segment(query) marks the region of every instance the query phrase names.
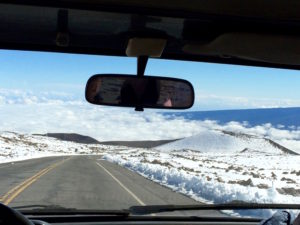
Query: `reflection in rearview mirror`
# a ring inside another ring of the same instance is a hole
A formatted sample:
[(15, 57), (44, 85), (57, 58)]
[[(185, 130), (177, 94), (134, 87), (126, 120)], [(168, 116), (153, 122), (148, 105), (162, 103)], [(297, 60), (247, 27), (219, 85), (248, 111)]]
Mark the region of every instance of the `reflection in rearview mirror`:
[(141, 108), (157, 108), (180, 109), (186, 109), (192, 106), (194, 102), (194, 91), (192, 85), (187, 81), (180, 79), (148, 76), (140, 77), (128, 75), (95, 75), (89, 79), (86, 88), (86, 99), (89, 103), (100, 105), (121, 106)]

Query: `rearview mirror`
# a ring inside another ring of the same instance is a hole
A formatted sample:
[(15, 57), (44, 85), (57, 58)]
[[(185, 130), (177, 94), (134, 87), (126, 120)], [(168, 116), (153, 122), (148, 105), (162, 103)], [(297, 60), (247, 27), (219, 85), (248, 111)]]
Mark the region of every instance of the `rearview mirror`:
[(180, 79), (162, 77), (146, 76), (141, 77), (129, 75), (120, 75), (106, 74), (104, 75), (93, 75), (88, 81), (86, 87), (86, 100), (90, 103), (100, 105), (134, 107), (138, 110), (142, 110), (144, 108), (149, 108), (186, 109), (191, 107), (194, 102), (194, 90), (190, 82)]

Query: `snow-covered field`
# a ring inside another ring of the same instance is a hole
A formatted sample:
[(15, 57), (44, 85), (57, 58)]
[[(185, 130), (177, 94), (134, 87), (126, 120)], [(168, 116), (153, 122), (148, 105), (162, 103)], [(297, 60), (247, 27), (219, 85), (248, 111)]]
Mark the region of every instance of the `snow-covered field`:
[(189, 196), (198, 201), (212, 203), (221, 203), (237, 200), (266, 203), (300, 203), (300, 156), (286, 148), (268, 139), (242, 134), (217, 130), (211, 130), (152, 149), (134, 148), (99, 145), (81, 144), (58, 140), (54, 138), (5, 132), (0, 133), (0, 163), (46, 156), (73, 154), (100, 154), (104, 159), (118, 164), (138, 173), (147, 178)]
[(100, 154), (113, 147), (101, 145), (90, 145), (58, 140), (54, 138), (35, 135), (20, 134), (13, 132), (0, 132), (0, 163), (9, 162), (42, 157), (64, 155), (89, 154)]
[[(145, 177), (170, 188), (175, 191), (183, 193), (199, 201), (211, 203), (221, 203), (239, 200), (248, 202), (271, 203), (300, 203), (300, 156), (295, 154), (282, 146), (278, 145), (270, 140), (253, 136), (217, 131), (206, 131), (206, 132), (158, 147), (157, 149), (131, 149), (108, 152), (104, 155), (104, 159), (114, 162), (140, 174)], [(271, 211), (263, 212), (269, 214)]]

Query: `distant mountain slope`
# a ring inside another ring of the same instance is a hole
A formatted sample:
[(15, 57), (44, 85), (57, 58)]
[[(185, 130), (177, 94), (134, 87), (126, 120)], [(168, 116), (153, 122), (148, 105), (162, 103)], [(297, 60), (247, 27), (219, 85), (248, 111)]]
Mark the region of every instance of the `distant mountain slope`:
[(300, 126), (300, 108), (271, 108), (269, 109), (256, 109), (234, 110), (228, 110), (206, 111), (185, 112), (165, 113), (161, 114), (166, 115), (173, 117), (174, 116), (181, 116), (187, 119), (192, 120), (203, 120), (207, 119), (220, 121), (218, 122), (222, 124), (232, 121), (236, 121), (240, 122), (247, 121), (251, 126), (260, 125), (266, 123), (270, 123), (274, 125), (285, 125), (287, 130), (289, 126)]
[(78, 134), (74, 133), (48, 133), (41, 136), (53, 137), (56, 138), (60, 140), (76, 142), (76, 143), (91, 144), (99, 144), (101, 143), (97, 140), (91, 137)]
[(178, 140), (178, 139), (171, 140), (167, 140), (147, 141), (149, 140), (141, 141), (112, 141), (100, 142), (97, 140), (91, 137), (82, 135), (75, 133), (47, 133), (47, 134), (40, 135), (42, 136), (53, 137), (59, 140), (70, 141), (78, 143), (87, 144), (100, 144), (104, 145), (123, 146), (129, 147), (146, 148), (152, 148)]
[(163, 145), (157, 147), (156, 149), (161, 150), (167, 151), (172, 150), (186, 150), (184, 149), (194, 150), (202, 152), (231, 153), (239, 153), (248, 152), (257, 153), (280, 154), (291, 154), (298, 155), (298, 154), (271, 140), (251, 135), (222, 131), (212, 130), (208, 130), (200, 133), (196, 135), (179, 140)]
[(179, 139), (176, 139), (172, 140), (167, 140), (149, 141), (115, 141), (101, 142), (101, 144), (108, 145), (124, 146), (128, 147), (145, 148), (152, 148), (165, 144), (178, 140)]

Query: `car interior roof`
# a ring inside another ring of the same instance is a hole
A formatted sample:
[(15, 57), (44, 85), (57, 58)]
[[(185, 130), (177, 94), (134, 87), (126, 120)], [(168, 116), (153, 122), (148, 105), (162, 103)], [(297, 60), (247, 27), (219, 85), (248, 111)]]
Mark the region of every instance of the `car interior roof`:
[(0, 1), (0, 48), (5, 49), (49, 51), (60, 52), (120, 56), (126, 56), (126, 49), (130, 38), (142, 38), (165, 39), (167, 43), (160, 58), (169, 59), (247, 65), (297, 69), (300, 69), (300, 13), (300, 1), (276, 1), (260, 0), (240, 1), (236, 0), (220, 1), (215, 0), (207, 1), (193, 1), (189, 2), (176, 0), (172, 1), (167, 0), (153, 1), (123, 0), (104, 1), (100, 0), (36, 1)]

